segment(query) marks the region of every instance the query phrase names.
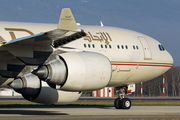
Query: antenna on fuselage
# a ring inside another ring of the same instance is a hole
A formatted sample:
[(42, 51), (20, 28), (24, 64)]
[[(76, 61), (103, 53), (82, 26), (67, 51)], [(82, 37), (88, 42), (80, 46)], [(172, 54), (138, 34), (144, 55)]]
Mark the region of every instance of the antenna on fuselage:
[(104, 26), (101, 20), (100, 23), (101, 27), (103, 27)]

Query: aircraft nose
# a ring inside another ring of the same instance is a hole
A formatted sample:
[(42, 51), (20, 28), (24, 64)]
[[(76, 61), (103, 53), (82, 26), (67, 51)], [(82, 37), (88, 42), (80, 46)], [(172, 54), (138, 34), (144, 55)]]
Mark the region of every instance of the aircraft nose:
[(169, 63), (171, 65), (175, 64), (174, 63), (174, 62), (173, 58), (169, 52), (167, 52), (167, 55), (165, 59), (167, 63)]

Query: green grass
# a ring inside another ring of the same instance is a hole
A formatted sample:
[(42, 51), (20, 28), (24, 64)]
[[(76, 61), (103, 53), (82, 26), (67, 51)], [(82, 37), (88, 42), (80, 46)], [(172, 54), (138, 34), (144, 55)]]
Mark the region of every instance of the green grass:
[(180, 101), (134, 101), (133, 100), (132, 105), (137, 106), (180, 106)]
[[(180, 101), (146, 101), (142, 100), (144, 101), (132, 101), (132, 106), (180, 106)], [(76, 102), (69, 105), (67, 106), (114, 106), (114, 101), (107, 101), (91, 100), (80, 100), (76, 101)], [(38, 106), (38, 105), (42, 106), (44, 104), (35, 103), (27, 101), (0, 101), (0, 106), (29, 106), (27, 105)], [(54, 105), (57, 106), (58, 106), (58, 104)]]
[[(144, 101), (132, 101), (132, 105), (135, 106), (180, 106), (180, 101), (146, 101), (142, 100)], [(72, 104), (75, 105), (97, 105), (110, 106), (114, 106), (114, 101), (88, 101), (78, 100), (80, 101), (76, 101), (76, 102)]]

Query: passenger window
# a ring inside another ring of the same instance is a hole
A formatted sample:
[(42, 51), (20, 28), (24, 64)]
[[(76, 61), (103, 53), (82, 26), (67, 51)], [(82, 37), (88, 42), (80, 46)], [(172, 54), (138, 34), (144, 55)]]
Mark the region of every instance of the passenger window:
[(127, 44), (126, 46), (125, 46), (127, 50), (128, 48)]
[(86, 44), (84, 44), (85, 49), (86, 48)]
[(105, 48), (107, 48), (107, 45), (105, 45)]
[(133, 44), (133, 49), (135, 49), (135, 46)]
[(124, 49), (124, 47), (125, 46), (121, 45), (121, 48)]
[(120, 47), (121, 46), (117, 45), (117, 48), (120, 49)]
[(101, 48), (103, 48), (103, 45), (101, 43)]
[(88, 45), (89, 49), (91, 47), (89, 43)]
[(139, 49), (138, 45), (137, 47), (136, 45), (136, 49)]
[(112, 48), (110, 44), (109, 46), (110, 50)]
[(95, 46), (96, 45), (92, 44), (92, 47), (95, 48)]

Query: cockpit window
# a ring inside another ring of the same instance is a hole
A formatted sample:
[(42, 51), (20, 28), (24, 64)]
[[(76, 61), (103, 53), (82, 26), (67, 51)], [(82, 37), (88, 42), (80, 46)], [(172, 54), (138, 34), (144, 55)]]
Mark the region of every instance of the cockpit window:
[(164, 52), (165, 49), (162, 45), (161, 46)]
[(165, 49), (160, 43), (158, 46), (160, 51), (165, 51)]

